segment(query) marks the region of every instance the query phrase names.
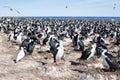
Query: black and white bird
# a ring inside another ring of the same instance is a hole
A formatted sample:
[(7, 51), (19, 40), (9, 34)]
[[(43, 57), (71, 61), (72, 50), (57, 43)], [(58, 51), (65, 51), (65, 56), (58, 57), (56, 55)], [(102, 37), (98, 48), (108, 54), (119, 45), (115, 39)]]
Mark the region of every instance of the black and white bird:
[(20, 47), (17, 57), (14, 61), (16, 63), (26, 56), (27, 55), (31, 55), (33, 52), (35, 45), (35, 40), (31, 39), (27, 38), (29, 39), (25, 39), (20, 46)]
[(50, 27), (47, 27), (45, 30), (46, 34), (50, 33), (51, 31)]
[(49, 44), (50, 40), (57, 41), (54, 37), (54, 34), (50, 32), (50, 33), (47, 34), (47, 35), (43, 40), (42, 44), (44, 45)]
[(63, 42), (62, 41), (64, 37), (63, 36), (63, 35), (58, 36), (58, 40), (54, 38), (54, 36), (55, 35), (51, 34), (49, 36), (45, 38), (44, 43), (45, 45), (47, 41), (48, 45), (49, 43), (50, 51), (53, 55), (54, 63), (56, 63), (58, 66), (60, 64), (60, 60), (62, 60), (63, 59), (64, 61), (64, 51)]
[(20, 46), (20, 49), (22, 47), (27, 48), (29, 43), (30, 43), (30, 37), (27, 37), (27, 38), (23, 40)]
[(39, 39), (43, 39), (45, 36), (43, 32), (41, 32), (37, 34), (37, 36)]
[(114, 32), (113, 39), (115, 43), (117, 42), (116, 38), (117, 36), (117, 32)]
[(96, 34), (93, 40), (96, 44), (97, 42), (97, 46), (100, 46), (105, 45), (105, 41), (101, 35), (100, 34)]
[(26, 55), (31, 55), (33, 52), (35, 45), (35, 40), (31, 39), (29, 43), (27, 48), (26, 49)]
[(48, 35), (43, 39), (42, 44), (42, 45), (46, 45), (48, 43), (49, 39), (50, 36)]
[(81, 56), (80, 59), (81, 60), (87, 60), (94, 56), (94, 55), (96, 51), (96, 45), (97, 47), (96, 43), (93, 43), (92, 46), (83, 51)]
[(101, 57), (103, 60), (104, 65), (105, 65), (108, 70), (113, 71), (114, 70), (115, 71), (119, 69), (119, 66), (117, 61), (114, 56), (109, 53), (108, 52), (106, 49), (103, 49), (103, 52), (101, 53)]
[(114, 32), (113, 39), (116, 45), (120, 45), (120, 34), (116, 32)]
[(13, 34), (12, 32), (9, 36), (9, 40), (8, 41), (14, 42), (18, 44), (21, 44), (22, 42), (22, 32), (18, 33), (13, 32)]
[(101, 34), (96, 34), (93, 40), (94, 40), (95, 43), (99, 42), (97, 41), (102, 38), (100, 35)]
[(84, 49), (84, 44), (78, 33), (75, 33), (72, 43), (73, 43), (74, 50), (79, 51), (83, 51)]
[(99, 59), (100, 58), (102, 51), (102, 49), (106, 49), (108, 52), (108, 49), (106, 45), (104, 44), (100, 45), (102, 46), (97, 46), (96, 49), (96, 55)]
[[(59, 62), (63, 59), (64, 61), (64, 53), (63, 40), (62, 42), (63, 39), (61, 35), (58, 40), (59, 42), (60, 43), (56, 45), (57, 47), (56, 46), (57, 52), (56, 54), (55, 52), (56, 56), (55, 59), (56, 57), (56, 64), (58, 65), (62, 62)], [(54, 55), (54, 54), (53, 53), (53, 55)]]

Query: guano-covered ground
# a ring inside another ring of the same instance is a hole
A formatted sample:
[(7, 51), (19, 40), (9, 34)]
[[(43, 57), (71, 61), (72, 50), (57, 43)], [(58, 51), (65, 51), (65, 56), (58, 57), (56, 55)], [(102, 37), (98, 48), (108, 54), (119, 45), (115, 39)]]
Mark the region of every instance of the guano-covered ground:
[[(0, 80), (120, 80), (120, 76), (117, 76), (115, 72), (108, 72), (103, 70), (104, 66), (101, 59), (95, 56), (92, 58), (86, 61), (81, 61), (75, 60), (80, 57), (81, 53), (81, 52), (74, 51), (71, 44), (72, 41), (69, 39), (65, 38), (63, 42), (64, 42), (65, 60), (64, 64), (59, 65), (59, 66), (53, 63), (53, 61), (52, 54), (48, 52), (45, 52), (50, 49), (46, 47), (48, 46), (42, 46), (41, 50), (40, 48), (39, 50), (39, 45), (36, 46), (32, 55), (28, 56), (27, 56), (21, 60), (21, 61), (16, 64), (13, 62), (13, 59), (15, 59), (17, 55), (19, 47), (19, 45), (12, 44), (14, 45), (12, 46), (11, 47), (11, 42), (8, 42), (8, 37), (6, 34), (2, 33), (0, 33)], [(110, 41), (108, 38), (107, 43), (109, 40), (110, 44), (108, 47), (110, 52), (115, 56), (117, 56), (118, 52), (118, 51), (120, 48), (119, 46), (115, 46), (111, 41), (110, 43), (111, 39)], [(89, 44), (90, 46), (89, 42), (86, 41), (84, 42), (86, 46), (84, 47), (87, 48)], [(94, 38), (91, 35), (90, 39)], [(119, 59), (116, 60), (120, 61)]]

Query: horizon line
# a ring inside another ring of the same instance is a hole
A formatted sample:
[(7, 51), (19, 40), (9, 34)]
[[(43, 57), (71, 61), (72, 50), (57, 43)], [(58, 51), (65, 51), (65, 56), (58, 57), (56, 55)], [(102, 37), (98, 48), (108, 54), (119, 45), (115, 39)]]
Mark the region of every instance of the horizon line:
[(0, 16), (1, 17), (120, 17), (120, 16)]

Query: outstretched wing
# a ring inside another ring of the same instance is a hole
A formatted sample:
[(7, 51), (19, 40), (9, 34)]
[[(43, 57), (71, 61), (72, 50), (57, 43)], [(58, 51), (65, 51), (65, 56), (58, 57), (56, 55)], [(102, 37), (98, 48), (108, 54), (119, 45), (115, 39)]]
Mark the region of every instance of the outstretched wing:
[(20, 11), (17, 10), (12, 8), (13, 7), (8, 6), (4, 6), (2, 7), (7, 8), (11, 11), (15, 11), (19, 14), (21, 14)]
[(5, 8), (10, 8), (12, 7), (6, 6), (2, 6)]
[(2, 6), (5, 8), (9, 8), (11, 12), (12, 10), (13, 12), (13, 8), (12, 8), (8, 6)]
[(18, 14), (21, 14), (18, 10), (14, 9)]

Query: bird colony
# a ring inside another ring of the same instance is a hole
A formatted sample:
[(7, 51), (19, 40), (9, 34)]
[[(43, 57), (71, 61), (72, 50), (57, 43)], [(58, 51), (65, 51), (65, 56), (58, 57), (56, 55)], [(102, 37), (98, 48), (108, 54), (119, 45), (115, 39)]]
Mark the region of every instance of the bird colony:
[(22, 79), (27, 80), (57, 80), (55, 79), (62, 80), (120, 80), (120, 25), (120, 21), (110, 20), (91, 20), (76, 18), (40, 18), (8, 17), (1, 17), (0, 20), (0, 65), (1, 63), (0, 70), (0, 79), (3, 80), (14, 80), (18, 79), (20, 80)]

